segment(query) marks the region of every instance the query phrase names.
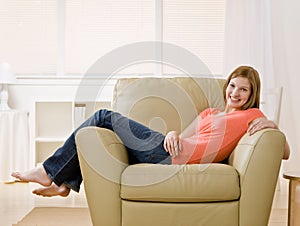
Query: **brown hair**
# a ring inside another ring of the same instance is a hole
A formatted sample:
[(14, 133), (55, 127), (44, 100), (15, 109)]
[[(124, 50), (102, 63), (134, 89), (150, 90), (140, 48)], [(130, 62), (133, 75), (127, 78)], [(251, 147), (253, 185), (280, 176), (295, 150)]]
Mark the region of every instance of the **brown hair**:
[(259, 73), (253, 68), (249, 66), (241, 66), (237, 68), (229, 75), (223, 88), (223, 95), (226, 103), (226, 89), (229, 84), (231, 79), (238, 77), (243, 77), (248, 79), (251, 87), (251, 91), (250, 96), (247, 102), (243, 105), (241, 109), (244, 110), (251, 108), (259, 108), (260, 102), (260, 86), (261, 86), (260, 82)]

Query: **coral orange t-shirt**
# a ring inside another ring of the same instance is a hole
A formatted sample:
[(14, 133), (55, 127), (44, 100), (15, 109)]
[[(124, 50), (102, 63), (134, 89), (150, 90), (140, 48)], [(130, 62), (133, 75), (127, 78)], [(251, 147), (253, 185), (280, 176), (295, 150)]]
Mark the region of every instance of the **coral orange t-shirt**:
[(178, 156), (172, 159), (172, 164), (189, 164), (204, 163), (219, 162), (227, 158), (231, 153), (241, 138), (247, 131), (249, 124), (255, 119), (261, 117), (265, 117), (263, 113), (257, 108), (252, 108), (245, 110), (239, 110), (229, 113), (224, 114), (218, 109), (209, 108), (200, 113), (201, 119), (197, 129), (197, 133), (190, 137), (181, 139), (181, 146), (182, 148)]

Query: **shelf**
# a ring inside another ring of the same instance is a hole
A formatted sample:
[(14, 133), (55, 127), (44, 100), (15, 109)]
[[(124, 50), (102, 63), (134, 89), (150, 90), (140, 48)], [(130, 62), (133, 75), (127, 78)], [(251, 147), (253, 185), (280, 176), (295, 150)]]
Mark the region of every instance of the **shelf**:
[(37, 101), (35, 104), (35, 137), (34, 141), (35, 149), (35, 163), (38, 164), (42, 162), (57, 150), (62, 145), (72, 132), (76, 128), (96, 111), (102, 108), (110, 108), (110, 102), (95, 102), (91, 101), (79, 102), (74, 103), (73, 101)]
[(63, 142), (68, 138), (66, 137), (37, 137), (36, 139), (35, 137), (35, 142), (41, 142), (39, 143), (46, 142)]
[(36, 102), (36, 131), (36, 137), (64, 137), (71, 133), (73, 129), (73, 112), (72, 114), (73, 107), (73, 102)]
[(63, 145), (63, 141), (60, 142), (58, 141), (56, 142), (36, 142), (36, 164), (43, 162), (46, 159), (54, 153), (57, 149)]

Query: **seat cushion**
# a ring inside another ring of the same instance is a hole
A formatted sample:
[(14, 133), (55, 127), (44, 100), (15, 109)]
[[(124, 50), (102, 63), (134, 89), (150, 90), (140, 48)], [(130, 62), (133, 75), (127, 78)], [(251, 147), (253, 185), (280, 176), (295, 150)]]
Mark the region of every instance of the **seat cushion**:
[(237, 171), (231, 166), (224, 164), (219, 164), (212, 164), (177, 165), (143, 164), (132, 165), (127, 167), (122, 174), (121, 179), (121, 198), (125, 200), (139, 201), (168, 202), (203, 202), (226, 201), (230, 201), (239, 199), (240, 193), (239, 176)]

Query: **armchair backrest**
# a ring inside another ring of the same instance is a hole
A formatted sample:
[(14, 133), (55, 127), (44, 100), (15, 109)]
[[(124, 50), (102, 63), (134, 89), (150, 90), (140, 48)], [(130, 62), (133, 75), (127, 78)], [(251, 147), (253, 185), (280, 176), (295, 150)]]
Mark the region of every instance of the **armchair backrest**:
[(172, 130), (181, 131), (203, 110), (209, 107), (224, 108), (223, 87), (225, 79), (208, 78), (198, 77), (186, 77), (164, 78), (157, 78), (150, 77), (146, 78), (129, 78), (119, 79), (115, 86), (112, 107), (115, 110), (158, 131), (165, 133)]

